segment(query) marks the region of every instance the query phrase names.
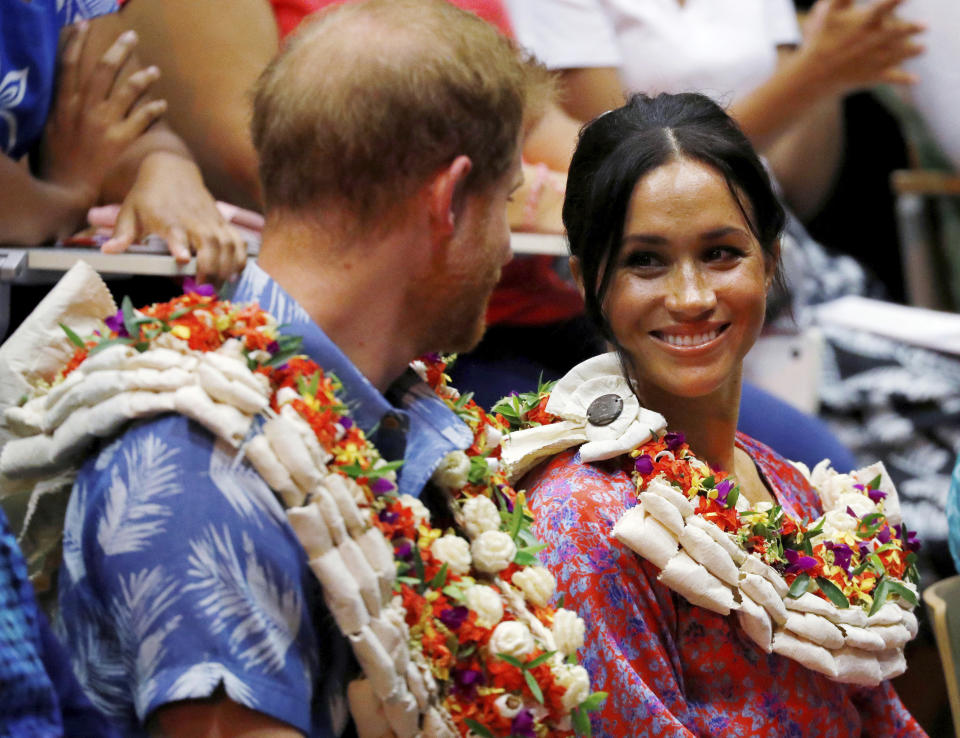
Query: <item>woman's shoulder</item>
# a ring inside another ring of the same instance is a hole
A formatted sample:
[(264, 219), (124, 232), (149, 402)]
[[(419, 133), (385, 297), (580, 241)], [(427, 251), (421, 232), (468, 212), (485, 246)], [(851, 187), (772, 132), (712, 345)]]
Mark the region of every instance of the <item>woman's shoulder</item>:
[(578, 450), (574, 448), (559, 453), (532, 470), (524, 476), (517, 488), (526, 490), (532, 506), (540, 515), (563, 510), (565, 519), (573, 515), (581, 519), (587, 517), (594, 519), (603, 518), (610, 526), (635, 499), (635, 488), (630, 477), (623, 469), (619, 457), (605, 462), (585, 463), (581, 461)]

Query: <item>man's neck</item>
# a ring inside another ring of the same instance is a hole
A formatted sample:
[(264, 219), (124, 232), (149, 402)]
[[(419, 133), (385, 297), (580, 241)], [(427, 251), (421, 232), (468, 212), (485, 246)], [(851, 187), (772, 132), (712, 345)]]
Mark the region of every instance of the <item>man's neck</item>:
[(313, 225), (300, 222), (271, 223), (267, 223), (258, 264), (303, 307), (311, 318), (374, 386), (383, 392), (402, 373), (405, 367), (418, 353), (415, 318), (401, 310), (409, 287), (410, 271), (403, 268), (403, 232), (398, 232), (369, 238), (363, 243), (348, 243)]

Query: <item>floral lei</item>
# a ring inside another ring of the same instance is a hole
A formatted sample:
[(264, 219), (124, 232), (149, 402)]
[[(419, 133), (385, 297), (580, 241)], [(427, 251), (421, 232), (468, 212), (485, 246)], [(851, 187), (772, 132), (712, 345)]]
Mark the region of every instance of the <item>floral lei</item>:
[[(212, 289), (190, 285), (184, 296), (135, 310), (129, 299), (91, 336), (83, 338), (61, 323), (76, 351), (57, 377), (9, 412), (37, 432), (7, 444), (51, 443), (53, 430), (40, 420), (81, 390), (79, 375), (102, 364), (136, 371), (168, 364), (171, 350), (197, 366), (198, 385), (183, 403), (176, 392), (155, 391), (157, 398), (170, 396), (171, 405), (153, 404), (134, 418), (169, 409), (184, 413), (238, 445), (284, 503), (291, 524), (323, 586), (325, 600), (364, 670), (364, 678), (351, 684), (348, 696), (360, 734), (463, 736), (557, 736), (590, 735), (589, 711), (597, 708), (606, 694), (590, 692), (589, 680), (575, 653), (583, 644), (584, 623), (574, 612), (548, 605), (556, 587), (553, 577), (538, 564), (524, 492), (512, 489), (499, 465), (499, 440), (507, 425), (449, 386), (444, 358), (428, 356), (412, 365), (475, 434), (469, 450), (448, 455), (432, 480), (445, 494), (453, 524), (431, 523), (431, 514), (418, 499), (398, 494), (395, 479), (400, 462), (385, 462), (338, 398), (341, 386), (336, 377), (299, 352), (299, 337), (282, 335), (274, 318), (254, 304), (238, 305), (217, 298)], [(5, 448), (0, 468), (15, 475), (17, 454)], [(198, 391), (213, 410), (196, 410)], [(267, 418), (260, 435), (255, 434), (255, 415)], [(159, 388), (136, 385), (141, 392)]]
[[(766, 651), (779, 653), (840, 681), (871, 685), (905, 670), (901, 647), (916, 634), (917, 622), (911, 611), (917, 602), (916, 535), (900, 522), (897, 495), (881, 463), (850, 474), (838, 474), (824, 461), (811, 471), (801, 464), (794, 464), (820, 494), (825, 513), (815, 520), (797, 520), (773, 502), (748, 506), (732, 476), (711, 467), (692, 452), (682, 433), (643, 429), (644, 440), (632, 448), (627, 442), (605, 456), (631, 476), (639, 504), (625, 512), (610, 534), (661, 569), (659, 580), (694, 604), (725, 614), (735, 610), (745, 631)], [(538, 458), (537, 443), (548, 445), (564, 434), (548, 430), (579, 422), (592, 395), (570, 404), (571, 391), (587, 382), (606, 379), (611, 366), (598, 357), (575, 368), (561, 383), (541, 385), (536, 392), (512, 395), (492, 408), (511, 425), (510, 441), (525, 445), (524, 458)], [(618, 376), (621, 400), (633, 392)], [(594, 399), (610, 408), (611, 393)], [(551, 414), (551, 408), (564, 408), (562, 415)]]

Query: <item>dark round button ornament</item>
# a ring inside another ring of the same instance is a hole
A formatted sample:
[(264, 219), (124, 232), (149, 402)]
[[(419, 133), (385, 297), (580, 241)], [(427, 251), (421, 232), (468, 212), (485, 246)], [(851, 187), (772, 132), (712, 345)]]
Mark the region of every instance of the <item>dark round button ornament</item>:
[(590, 423), (595, 426), (605, 426), (610, 424), (620, 416), (623, 410), (623, 400), (619, 395), (610, 393), (603, 395), (593, 400), (587, 410), (587, 418)]

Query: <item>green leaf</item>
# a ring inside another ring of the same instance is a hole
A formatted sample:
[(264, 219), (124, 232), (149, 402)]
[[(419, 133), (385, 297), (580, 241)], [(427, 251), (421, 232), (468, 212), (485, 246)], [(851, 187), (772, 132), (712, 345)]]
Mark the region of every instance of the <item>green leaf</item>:
[(121, 308), (124, 326), (126, 330), (131, 337), (137, 336), (138, 332), (138, 326), (137, 317), (129, 295), (125, 295), (122, 300)]
[(405, 583), (412, 586), (415, 585), (420, 584), (420, 580), (416, 579), (415, 577), (403, 576), (397, 576), (396, 580), (402, 583)]
[(727, 499), (726, 508), (730, 509), (735, 507), (737, 501), (740, 495), (740, 490), (739, 486), (735, 486), (728, 495)]
[(454, 585), (447, 585), (442, 588), (442, 593), (451, 599), (461, 603), (465, 600), (465, 594), (460, 588)]
[(539, 563), (538, 559), (534, 555), (520, 549), (514, 557), (513, 562), (521, 566), (534, 566)]
[(464, 718), (464, 722), (471, 730), (475, 734), (484, 738), (495, 738), (494, 734), (482, 724), (474, 720), (468, 718)]
[(885, 577), (880, 580), (873, 593), (873, 602), (868, 614), (872, 616), (880, 609), (885, 602), (887, 598), (889, 590), (889, 581)]
[(801, 573), (796, 578), (792, 584), (788, 592), (788, 596), (792, 598), (797, 598), (807, 591), (807, 587), (810, 580), (809, 574)]
[(522, 527), (524, 516), (522, 506), (518, 498), (514, 502), (514, 507), (509, 526), (509, 533), (512, 539), (515, 541)]
[(820, 589), (837, 608), (844, 609), (849, 607), (849, 601), (840, 588), (830, 580), (824, 577), (816, 577), (816, 583)]
[(371, 468), (365, 469), (357, 465), (346, 465), (337, 467), (338, 470), (354, 478), (362, 477), (366, 477), (370, 480), (376, 480), (401, 467), (404, 460), (398, 460), (396, 461), (388, 462), (376, 468)]
[(496, 656), (507, 663), (516, 667), (523, 670), (525, 666), (523, 662), (516, 658), (508, 654), (498, 653)]
[(535, 699), (541, 704), (545, 703), (541, 689), (536, 680), (531, 672), (526, 670), (523, 672), (526, 683)]
[(579, 705), (579, 709), (589, 712), (597, 710), (608, 696), (608, 692), (596, 691), (589, 696)]
[(448, 565), (445, 561), (439, 570), (430, 582), (429, 586), (434, 589), (442, 589), (445, 585), (447, 579), (448, 569)]
[(882, 475), (879, 474), (873, 478), (866, 486), (870, 489), (879, 490), (879, 487), (882, 482)]
[(812, 542), (809, 536), (804, 538), (801, 544), (802, 549), (806, 555), (811, 556), (813, 555), (813, 547)]
[(80, 348), (84, 348), (85, 346), (84, 341), (71, 329), (63, 323), (59, 323), (59, 325), (64, 332), (71, 343)]
[(170, 320), (175, 320), (182, 317), (192, 311), (198, 308), (204, 306), (201, 304), (193, 305), (179, 308), (172, 313), (169, 317)]
[(280, 366), (301, 353), (298, 347), (280, 351), (272, 356), (264, 365), (270, 367)]
[(888, 584), (890, 592), (900, 596), (910, 604), (914, 606), (918, 606), (918, 601), (916, 595), (913, 591), (900, 582), (893, 580), (888, 580)]
[(576, 708), (572, 714), (574, 728), (578, 736), (589, 738), (592, 734), (590, 721), (586, 711)]
[(715, 479), (714, 475), (710, 475), (702, 480), (701, 484), (703, 488), (708, 490), (715, 488)]
[(575, 653), (571, 653), (566, 657), (565, 662), (570, 665), (576, 665), (578, 662), (577, 656)]
[(94, 355), (107, 348), (110, 346), (119, 344), (128, 345), (132, 345), (132, 339), (128, 338), (114, 338), (112, 339), (108, 339), (98, 344), (90, 350), (89, 355)]
[(470, 468), (467, 477), (468, 481), (472, 484), (484, 484), (489, 478), (490, 474), (489, 467), (484, 456), (472, 456), (470, 459)]
[(471, 399), (473, 398), (474, 394), (473, 392), (468, 392), (461, 395), (454, 404), (454, 408), (457, 410), (462, 410)]
[(551, 651), (545, 653), (526, 663), (525, 666), (526, 669), (531, 669), (545, 662), (557, 652), (555, 651)]
[(560, 608), (564, 608), (565, 594), (566, 593), (561, 593), (558, 599), (557, 603), (557, 607)]

